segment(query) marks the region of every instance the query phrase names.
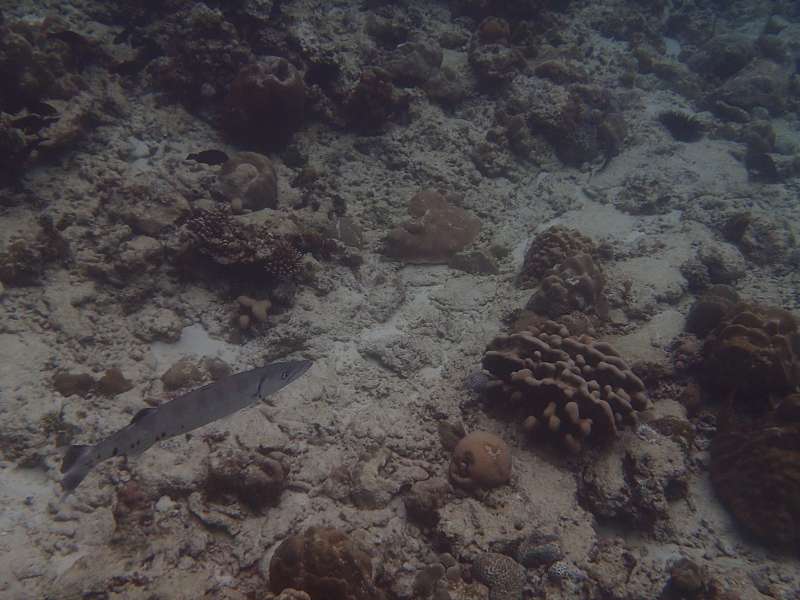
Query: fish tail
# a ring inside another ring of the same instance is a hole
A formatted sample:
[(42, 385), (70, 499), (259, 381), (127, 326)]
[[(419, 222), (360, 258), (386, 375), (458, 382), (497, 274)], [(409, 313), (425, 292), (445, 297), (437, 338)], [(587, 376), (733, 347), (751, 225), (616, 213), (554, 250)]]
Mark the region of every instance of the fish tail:
[(91, 469), (91, 462), (83, 460), (92, 450), (94, 446), (84, 445), (71, 445), (65, 454), (62, 463), (60, 471), (65, 474), (61, 481), (61, 485), (64, 490), (69, 491), (75, 489), (86, 476)]

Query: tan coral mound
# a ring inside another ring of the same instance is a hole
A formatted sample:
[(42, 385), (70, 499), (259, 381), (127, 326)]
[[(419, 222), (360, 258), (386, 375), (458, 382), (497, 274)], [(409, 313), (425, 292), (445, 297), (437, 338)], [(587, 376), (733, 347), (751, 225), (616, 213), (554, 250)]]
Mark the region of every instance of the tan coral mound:
[(479, 235), (481, 224), (479, 219), (470, 212), (452, 204), (439, 192), (432, 190), (423, 190), (412, 197), (407, 210), (413, 219), (396, 227), (390, 232), (385, 241), (384, 252), (387, 256), (409, 263), (446, 263), (451, 257), (471, 244)]
[(542, 280), (539, 288), (528, 301), (527, 308), (555, 319), (572, 311), (593, 312), (602, 319), (607, 319), (609, 307), (604, 292), (606, 280), (602, 270), (589, 254), (578, 254), (570, 257), (549, 271)]
[(492, 375), (487, 387), (489, 401), (511, 408), (523, 421), (525, 429), (537, 435), (541, 434), (556, 438), (573, 452), (580, 451), (586, 441), (606, 441), (615, 437), (619, 427), (636, 423), (636, 411), (646, 409), (648, 402), (643, 382), (633, 373), (625, 361), (607, 344), (586, 336), (570, 336), (566, 328), (548, 320), (540, 328), (495, 338), (489, 345), (483, 359), (483, 367)]
[(570, 257), (579, 254), (595, 254), (597, 250), (593, 241), (576, 230), (562, 226), (556, 225), (536, 236), (527, 249), (522, 268), (518, 276), (518, 284), (523, 287), (530, 287), (545, 276), (549, 270), (554, 268)]

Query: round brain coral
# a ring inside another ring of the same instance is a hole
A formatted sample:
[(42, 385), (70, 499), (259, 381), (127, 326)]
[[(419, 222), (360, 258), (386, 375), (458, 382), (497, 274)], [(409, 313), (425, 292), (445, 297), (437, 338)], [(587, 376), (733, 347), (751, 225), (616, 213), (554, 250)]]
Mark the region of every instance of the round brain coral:
[(456, 446), (453, 453), (449, 470), (451, 480), (457, 485), (464, 488), (487, 488), (496, 487), (507, 483), (510, 477), (512, 465), (511, 451), (506, 442), (496, 435), (488, 432), (480, 431), (475, 431), (462, 438)]

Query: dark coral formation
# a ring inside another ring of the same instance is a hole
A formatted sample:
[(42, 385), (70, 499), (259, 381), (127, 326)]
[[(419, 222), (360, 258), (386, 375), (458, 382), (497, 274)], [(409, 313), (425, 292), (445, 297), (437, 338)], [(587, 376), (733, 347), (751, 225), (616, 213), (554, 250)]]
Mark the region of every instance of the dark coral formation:
[(265, 56), (255, 63), (246, 65), (240, 69), (232, 84), (226, 102), (226, 119), (227, 127), (234, 139), (261, 148), (276, 148), (286, 143), (303, 122), (306, 97), (306, 88), (301, 74), (287, 59), (276, 56)]
[(225, 275), (232, 277), (240, 276), (267, 283), (277, 280), (291, 278), (299, 273), (301, 268), (301, 254), (286, 236), (277, 235), (271, 232), (267, 226), (255, 226), (243, 223), (221, 211), (216, 210), (201, 212), (190, 218), (184, 225), (184, 238), (187, 243), (183, 253), (189, 258), (198, 255), (205, 258), (222, 267)]
[(518, 284), (523, 287), (530, 287), (542, 279), (549, 270), (555, 267), (570, 257), (577, 254), (593, 254), (597, 251), (593, 241), (576, 230), (560, 225), (556, 225), (537, 235), (527, 249), (522, 268), (518, 276)]
[(702, 294), (692, 306), (687, 317), (685, 327), (686, 331), (693, 333), (700, 337), (704, 337), (718, 326), (733, 307), (740, 301), (739, 296), (735, 290), (729, 286), (723, 284), (719, 284), (710, 287)]
[(532, 296), (527, 305), (528, 309), (553, 318), (557, 318), (575, 311), (586, 313), (592, 312), (603, 320), (608, 317), (608, 304), (604, 293), (605, 283), (605, 274), (590, 254), (576, 254), (568, 258), (546, 273), (540, 284), (539, 288)]
[(617, 110), (615, 101), (607, 90), (590, 85), (574, 84), (566, 88), (547, 82), (538, 93), (538, 102), (530, 108), (529, 123), (533, 132), (541, 134), (553, 147), (559, 159), (566, 164), (576, 166), (603, 156), (608, 160), (620, 152), (625, 135), (625, 123)]
[(520, 51), (510, 44), (510, 32), (509, 25), (504, 19), (490, 17), (481, 22), (477, 31), (471, 42), (469, 52), (469, 61), (479, 79), (488, 84), (510, 81), (524, 64), (524, 58)]
[(776, 419), (752, 429), (748, 427), (738, 427), (731, 431), (718, 433), (712, 442), (710, 473), (717, 494), (739, 523), (748, 531), (761, 540), (779, 544), (796, 546), (800, 541), (800, 423)]
[(661, 124), (666, 128), (675, 140), (685, 142), (692, 142), (699, 141), (702, 137), (704, 129), (702, 122), (696, 116), (680, 111), (666, 111), (659, 114), (658, 119)]
[(276, 505), (286, 485), (286, 470), (277, 460), (255, 453), (244, 453), (240, 451), (224, 451), (209, 457), (205, 490), (209, 500), (227, 503), (235, 500), (258, 512), (266, 507)]
[(271, 591), (277, 593), (287, 588), (292, 588), (306, 592), (314, 600), (380, 600), (385, 596), (373, 583), (372, 567), (369, 555), (342, 531), (333, 528), (311, 527), (302, 534), (292, 536), (283, 541), (274, 553), (269, 566), (269, 584)]
[(471, 213), (450, 203), (446, 197), (434, 190), (424, 190), (414, 195), (409, 204), (408, 211), (413, 220), (406, 222), (392, 230), (385, 241), (384, 252), (387, 256), (411, 263), (444, 263), (475, 240), (480, 232), (480, 220)]
[(647, 407), (648, 401), (644, 385), (627, 364), (609, 345), (587, 336), (573, 337), (562, 325), (549, 321), (539, 328), (496, 338), (490, 343), (483, 358), (483, 367), (492, 375), (485, 391), (491, 403), (508, 409), (523, 421), (524, 428), (533, 434), (555, 438), (571, 451), (580, 451), (586, 441), (606, 442), (617, 435), (618, 428), (636, 422), (636, 412)]
[(796, 319), (787, 310), (754, 304), (738, 303), (729, 309), (719, 324), (706, 339), (703, 350), (705, 374), (716, 391), (724, 397), (732, 397), (740, 407), (760, 412), (767, 406), (771, 397), (779, 397), (796, 390), (800, 382), (800, 335)]

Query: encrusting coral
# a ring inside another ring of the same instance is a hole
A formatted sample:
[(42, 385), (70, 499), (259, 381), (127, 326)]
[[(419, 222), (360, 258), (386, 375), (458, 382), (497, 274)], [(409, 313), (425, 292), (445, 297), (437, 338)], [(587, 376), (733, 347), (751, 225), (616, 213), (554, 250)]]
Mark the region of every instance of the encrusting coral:
[(553, 318), (575, 311), (586, 313), (592, 311), (602, 319), (607, 319), (609, 307), (604, 293), (605, 275), (590, 254), (578, 254), (571, 256), (548, 272), (542, 280), (539, 288), (531, 297), (526, 308)]
[(480, 220), (468, 211), (450, 203), (446, 197), (434, 190), (423, 190), (413, 196), (409, 203), (408, 211), (413, 220), (396, 227), (388, 234), (383, 251), (387, 256), (411, 263), (445, 263), (455, 254), (466, 247), (476, 239), (480, 231)]
[(224, 268), (227, 275), (234, 277), (238, 275), (257, 279), (263, 278), (267, 281), (290, 278), (298, 274), (301, 268), (301, 254), (287, 237), (272, 233), (266, 225), (256, 226), (243, 223), (218, 210), (200, 212), (188, 220), (184, 226), (185, 254), (190, 256), (194, 254), (204, 257)]
[(649, 406), (643, 383), (613, 348), (588, 336), (570, 336), (567, 328), (547, 320), (538, 328), (495, 338), (489, 345), (482, 361), (483, 367), (491, 375), (485, 391), (490, 403), (509, 409), (521, 419), (526, 430), (533, 434), (557, 438), (565, 447), (574, 452), (580, 451), (586, 441), (606, 441), (615, 437), (619, 427), (636, 423), (636, 412)]
[(240, 212), (246, 210), (257, 210), (265, 208), (276, 208), (278, 203), (278, 196), (277, 175), (271, 160), (266, 156), (253, 152), (241, 152), (232, 157), (222, 165), (218, 178), (217, 192), (230, 202), (233, 212)]

